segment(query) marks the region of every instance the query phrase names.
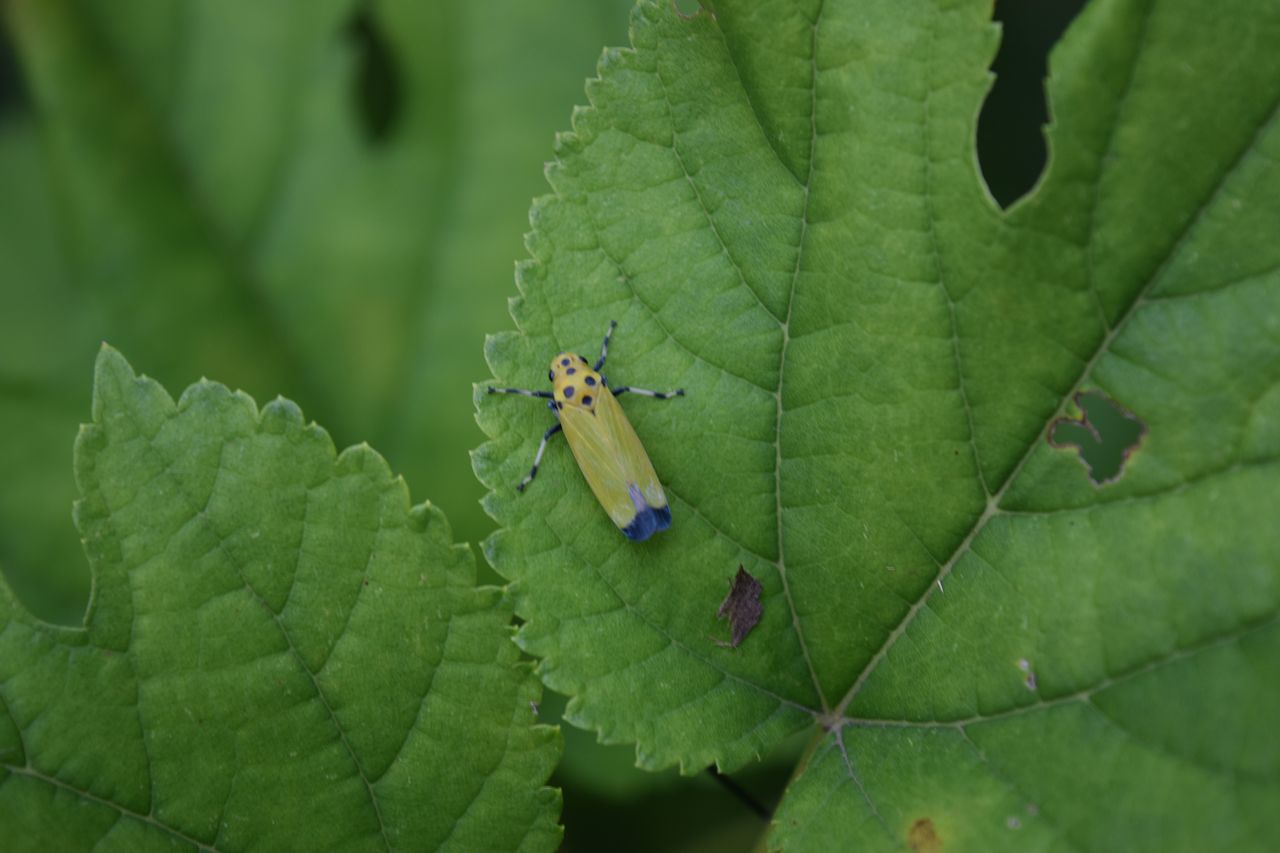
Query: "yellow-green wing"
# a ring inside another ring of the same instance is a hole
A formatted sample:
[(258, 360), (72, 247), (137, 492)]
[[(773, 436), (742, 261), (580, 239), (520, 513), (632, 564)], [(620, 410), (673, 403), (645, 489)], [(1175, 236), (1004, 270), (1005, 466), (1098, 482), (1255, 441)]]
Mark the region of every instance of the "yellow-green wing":
[(617, 526), (626, 531), (639, 512), (632, 490), (633, 485), (647, 506), (659, 511), (667, 508), (667, 499), (645, 450), (617, 400), (606, 388), (601, 388), (592, 410), (574, 406), (565, 406), (559, 413), (563, 431), (580, 468), (597, 499)]

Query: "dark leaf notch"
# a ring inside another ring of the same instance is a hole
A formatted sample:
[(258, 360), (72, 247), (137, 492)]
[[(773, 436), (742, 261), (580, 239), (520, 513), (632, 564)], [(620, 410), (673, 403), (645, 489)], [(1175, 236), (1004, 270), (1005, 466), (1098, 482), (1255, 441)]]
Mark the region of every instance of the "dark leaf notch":
[(717, 619), (727, 619), (730, 625), (732, 638), (728, 644), (720, 644), (736, 648), (760, 620), (763, 609), (760, 599), (762, 584), (740, 565), (735, 576), (731, 582), (730, 589), (717, 612)]
[(1077, 394), (1074, 399), (1081, 414), (1078, 419), (1063, 418), (1055, 421), (1050, 430), (1048, 440), (1051, 445), (1058, 448), (1076, 447), (1094, 485), (1104, 485), (1118, 479), (1122, 475), (1126, 461), (1137, 448), (1146, 432), (1146, 426), (1134, 415), (1103, 394), (1094, 391)]

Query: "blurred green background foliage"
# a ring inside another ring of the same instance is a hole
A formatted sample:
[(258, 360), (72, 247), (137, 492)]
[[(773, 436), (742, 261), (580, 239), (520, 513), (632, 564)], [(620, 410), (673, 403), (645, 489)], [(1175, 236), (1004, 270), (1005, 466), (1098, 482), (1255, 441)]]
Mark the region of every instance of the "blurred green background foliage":
[(628, 3), (563, 0), (485, 4), (160, 2), (56, 2), (7, 6), (10, 84), (0, 137), (0, 245), (5, 271), (0, 287), (0, 427), (5, 435), (6, 489), (0, 503), (0, 560), (12, 584), (38, 614), (60, 621), (78, 620), (87, 590), (87, 569), (68, 521), (75, 490), (68, 453), (78, 424), (86, 419), (92, 358), (105, 339), (169, 388), (183, 388), (204, 374), (266, 401), (278, 394), (294, 399), (343, 446), (367, 440), (408, 480), (415, 499), (430, 499), (446, 511), (458, 539), (476, 542), (490, 531), (467, 452), (481, 440), (471, 410), (471, 385), (487, 376), (481, 349), (485, 333), (509, 324), (505, 307), (532, 197), (547, 191), (541, 169), (603, 45), (625, 41)]
[[(628, 0), (497, 0), (483, 4), (402, 0), (297, 0), (268, 4), (237, 0), (6, 0), (0, 51), (0, 513), (0, 564), (6, 579), (33, 612), (54, 622), (78, 623), (90, 588), (87, 566), (71, 521), (73, 438), (88, 415), (94, 355), (104, 339), (173, 391), (206, 375), (265, 402), (279, 394), (293, 399), (342, 446), (368, 441), (405, 477), (415, 501), (428, 499), (445, 509), (457, 540), (478, 543), (492, 530), (467, 453), (483, 439), (473, 419), (472, 384), (485, 381), (484, 334), (511, 326), (506, 310), (531, 198), (549, 191), (541, 172), (604, 46), (627, 44)], [(759, 836), (765, 824), (712, 780), (634, 771), (631, 747), (598, 747), (592, 734), (569, 730), (557, 783), (565, 787), (566, 849), (744, 849)], [(981, 160), (991, 193), (1006, 206), (1028, 191), (1044, 167), (1044, 56), (1083, 0), (1002, 0), (994, 9), (1006, 32), (994, 69), (999, 76), (978, 124)], [(803, 740), (739, 780), (766, 807), (776, 801)], [(554, 722), (563, 701), (549, 694), (541, 714)], [(532, 365), (527, 383), (537, 384), (542, 368)]]

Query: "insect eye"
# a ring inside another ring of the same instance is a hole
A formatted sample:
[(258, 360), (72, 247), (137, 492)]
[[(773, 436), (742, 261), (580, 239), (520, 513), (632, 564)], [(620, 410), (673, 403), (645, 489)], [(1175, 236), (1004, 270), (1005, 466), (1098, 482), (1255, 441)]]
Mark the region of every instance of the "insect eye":
[(553, 370), (549, 370), (548, 375), (548, 380), (554, 382), (555, 377), (555, 374)]
[(577, 357), (580, 363), (581, 362), (584, 366), (588, 363), (586, 359), (582, 356), (579, 354)]

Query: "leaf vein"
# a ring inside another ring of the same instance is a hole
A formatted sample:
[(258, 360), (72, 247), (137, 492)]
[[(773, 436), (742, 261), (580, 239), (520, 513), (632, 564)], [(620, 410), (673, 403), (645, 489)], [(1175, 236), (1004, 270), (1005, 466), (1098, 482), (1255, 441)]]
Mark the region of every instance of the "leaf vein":
[(680, 149), (679, 136), (676, 130), (674, 115), (669, 90), (660, 68), (655, 66), (655, 75), (661, 87), (671, 129), (670, 147), (687, 183), (723, 253), (735, 270), (741, 283), (765, 312), (777, 322), (782, 323), (781, 319), (764, 301), (748, 281), (744, 269), (734, 256), (718, 227), (711, 211), (707, 205), (685, 161)]
[(876, 806), (854, 766), (843, 739), (843, 730), (838, 728), (833, 733), (833, 737), (841, 755), (848, 778), (853, 782), (872, 814), (892, 841), (898, 842), (887, 822)]
[(1127, 67), (1126, 77), (1108, 131), (1108, 135), (1098, 165), (1098, 171), (1093, 183), (1093, 191), (1087, 219), (1084, 257), (1088, 287), (1105, 330), (1111, 332), (1112, 325), (1097, 287), (1096, 265), (1095, 260), (1097, 213), (1101, 201), (1103, 178), (1114, 155), (1114, 146), (1122, 115), (1131, 95), (1139, 59), (1147, 41), (1154, 2), (1147, 0), (1143, 13), (1138, 39)]
[[(584, 560), (580, 563), (587, 565), (594, 574), (627, 611), (639, 618), (648, 628), (667, 640), (670, 645), (675, 647), (699, 663), (753, 690), (781, 703), (814, 716), (818, 714), (817, 710), (786, 698), (762, 686), (731, 672), (713, 660), (702, 655), (672, 635), (662, 626), (650, 620), (638, 607), (627, 601), (599, 567), (593, 563)], [(561, 544), (573, 550), (571, 544), (561, 539)]]
[(667, 494), (674, 497), (697, 517), (709, 526), (714, 533), (745, 552), (755, 557), (763, 562), (776, 565), (775, 560), (754, 550), (735, 537), (728, 533), (702, 513), (698, 507), (675, 492), (668, 483), (664, 488)]
[(1151, 273), (1134, 295), (1116, 323), (1110, 326), (1072, 384), (1061, 397), (1058, 406), (1046, 420), (997, 491), (989, 500), (984, 510), (948, 560), (941, 568), (934, 583), (925, 587), (916, 603), (906, 613), (878, 651), (867, 663), (834, 711), (834, 716), (840, 717), (873, 671), (885, 657), (889, 649), (908, 628), (933, 593), (935, 586), (940, 588), (942, 583), (992, 517), (999, 513), (998, 505), (1040, 444), (1039, 437), (1044, 436), (1056, 420), (1064, 415), (1068, 405), (1104, 354), (1108, 353), (1113, 342), (1145, 304), (1145, 295), (1159, 283), (1173, 259), (1221, 192), (1230, 176), (1236, 172), (1280, 113), (1280, 93), (1277, 93), (1269, 116), (1258, 128), (1189, 217), (1163, 260)]
[[(175, 494), (183, 495), (193, 508), (192, 520), (201, 519), (218, 539), (212, 550), (220, 550), (227, 558), (244, 587), (270, 616), (286, 645), (295, 663), (307, 677), (316, 696), (322, 705), (357, 773), (363, 782), (377, 821), (380, 834), (387, 849), (392, 847), (382, 815), (380, 803), (346, 733), (318, 682), (293, 640), (280, 615), (275, 612), (268, 602), (252, 585), (244, 574), (239, 561), (226, 547), (226, 536), (218, 530), (206, 512), (218, 487), (218, 480), (223, 469), (222, 460), (227, 445), (231, 442), (230, 437), (222, 443), (214, 480), (202, 508), (195, 511), (195, 501), (173, 474), (166, 475), (175, 480)], [(144, 441), (152, 453), (163, 456), (152, 437), (144, 437)], [(289, 592), (291, 596), (297, 572), (296, 561)], [(173, 412), (168, 420), (172, 421), (177, 415)], [(176, 459), (170, 461), (166, 470), (175, 463)], [(301, 539), (297, 547), (301, 552)], [(304, 533), (306, 512), (304, 509)], [(308, 489), (308, 506), (310, 494)]]
[(772, 393), (771, 389), (748, 377), (732, 370), (727, 366), (715, 363), (680, 340), (665, 323), (656, 309), (643, 298), (633, 282), (632, 277), (620, 261), (607, 248), (601, 238), (600, 228), (588, 210), (585, 217), (590, 224), (595, 235), (597, 245), (601, 253), (614, 267), (620, 281), (625, 284), (636, 302), (646, 311), (669, 340), (696, 360), (709, 365), (717, 370), (732, 376), (767, 393)]
[[(974, 467), (984, 494), (988, 499), (991, 495), (978, 447), (974, 417), (966, 386), (955, 301), (947, 284), (948, 277), (944, 256), (937, 232), (937, 213), (934, 203), (930, 100), (934, 93), (932, 74), (930, 73), (926, 92), (922, 101), (922, 114), (921, 130), (923, 139), (922, 166), (924, 174), (924, 198), (926, 210), (927, 231), (939, 285), (948, 308), (949, 334), (958, 390), (966, 419), (969, 447), (973, 457)], [(932, 18), (929, 30), (928, 68), (932, 73), (932, 62), (938, 54), (936, 49), (937, 31), (937, 18)]]
[(808, 231), (810, 204), (814, 174), (817, 138), (818, 32), (826, 0), (819, 5), (811, 26), (810, 49), (810, 146), (808, 172), (803, 188), (804, 197), (800, 236), (796, 250), (796, 260), (789, 287), (785, 319), (781, 326), (783, 338), (779, 359), (777, 387), (775, 393), (775, 508), (778, 557), (776, 564), (794, 627), (807, 668), (824, 713), (830, 708), (807, 645), (796, 604), (786, 573), (782, 489), (782, 426), (784, 410), (783, 394), (786, 360), (790, 339), (790, 326)]
[(1141, 749), (1158, 754), (1178, 764), (1183, 764), (1215, 776), (1226, 777), (1233, 785), (1243, 780), (1261, 784), (1273, 783), (1278, 779), (1278, 774), (1265, 775), (1218, 764), (1188, 754), (1178, 753), (1166, 745), (1124, 723), (1096, 703), (1091, 695), (1084, 699), (1084, 704), (1114, 729)]
[(217, 848), (162, 822), (150, 815), (139, 813), (111, 800), (75, 786), (61, 779), (38, 770), (30, 766), (17, 766), (0, 762), (0, 766), (15, 777), (22, 776), (68, 792), (84, 800), (109, 808), (120, 814), (159, 830), (200, 850), (216, 853)]
[(1092, 697), (1114, 686), (1121, 685), (1201, 653), (1238, 641), (1255, 633), (1260, 633), (1280, 626), (1280, 610), (1273, 610), (1245, 624), (1160, 655), (1105, 678), (1093, 685), (1066, 694), (987, 714), (978, 714), (952, 720), (939, 719), (919, 720), (843, 717), (835, 721), (835, 726), (939, 729), (937, 728), (962, 728), (974, 725), (982, 725), (1062, 706), (1090, 701)]
[[(967, 732), (962, 728), (958, 730), (962, 739), (972, 748), (982, 764), (986, 766), (991, 777), (1028, 802), (1033, 802), (1033, 798), (1026, 794), (1017, 784), (1007, 777), (975, 742), (971, 738)], [(1071, 837), (1069, 833), (1052, 817), (1051, 812), (1047, 812), (1043, 803), (1035, 803), (1037, 816), (1041, 818), (1057, 833), (1059, 838), (1068, 844), (1072, 849), (1081, 850), (1086, 849)]]

